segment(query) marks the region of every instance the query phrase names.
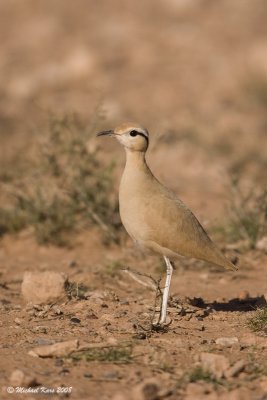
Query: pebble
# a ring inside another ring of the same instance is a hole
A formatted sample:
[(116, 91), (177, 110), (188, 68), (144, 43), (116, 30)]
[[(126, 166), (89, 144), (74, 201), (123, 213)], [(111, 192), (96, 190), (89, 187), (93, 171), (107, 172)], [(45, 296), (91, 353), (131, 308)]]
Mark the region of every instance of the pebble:
[(71, 323), (76, 324), (80, 324), (81, 322), (81, 320), (79, 318), (75, 317), (71, 317), (70, 320)]
[(186, 388), (186, 400), (199, 400), (205, 398), (208, 394), (212, 392), (212, 386), (208, 383), (200, 381), (201, 382), (193, 382), (188, 384)]
[(238, 299), (241, 301), (245, 301), (249, 299), (250, 297), (250, 295), (248, 291), (247, 290), (243, 290), (243, 291), (239, 293)]
[(266, 377), (260, 382), (260, 386), (264, 393), (265, 394), (267, 394), (267, 377)]
[(138, 385), (132, 388), (132, 399), (135, 400), (158, 400), (159, 398), (159, 393), (160, 389), (159, 385), (159, 381), (155, 379), (146, 379)]
[(145, 340), (147, 337), (146, 333), (144, 332), (140, 332), (136, 333), (133, 337), (135, 339), (141, 340)]
[(9, 380), (10, 384), (16, 387), (18, 386), (22, 386), (23, 382), (24, 382), (25, 376), (24, 372), (18, 369), (12, 372)]
[(124, 310), (125, 311), (120, 311), (114, 314), (114, 318), (121, 318), (127, 315), (128, 313), (128, 312)]
[(259, 348), (266, 349), (267, 347), (267, 341), (265, 337), (261, 337), (253, 333), (248, 333), (244, 335), (243, 335), (240, 340), (241, 346), (244, 348), (252, 346), (256, 346)]
[(63, 311), (58, 307), (55, 306), (52, 308), (54, 313), (57, 315), (62, 315), (63, 313)]
[(129, 398), (129, 394), (126, 395), (122, 393), (116, 393), (112, 398), (112, 400), (132, 400), (132, 399), (131, 395)]
[(32, 331), (38, 333), (42, 333), (46, 334), (47, 333), (47, 329), (49, 329), (45, 326), (37, 326), (33, 328)]
[(239, 360), (231, 367), (225, 372), (225, 376), (226, 378), (235, 377), (239, 375), (239, 373), (243, 371), (246, 365), (247, 364), (243, 361), (245, 360)]
[(120, 305), (129, 305), (129, 301), (127, 300), (122, 300), (118, 303), (120, 303)]
[(87, 314), (86, 318), (91, 319), (98, 319), (97, 315), (93, 312), (92, 311)]
[(239, 341), (237, 337), (219, 337), (221, 338), (217, 338), (215, 341), (216, 344), (225, 347), (232, 347), (234, 345), (239, 343)]
[(220, 397), (218, 398), (221, 400), (252, 400), (251, 394), (251, 390), (249, 390), (245, 388), (237, 388), (239, 389), (235, 389), (224, 394)]
[(27, 302), (31, 302), (37, 304), (47, 304), (54, 303), (58, 301), (64, 301), (67, 297), (66, 291), (65, 289), (67, 281), (67, 277), (62, 273), (57, 272), (53, 271), (46, 271), (44, 272), (25, 272), (22, 283), (21, 287), (21, 291), (24, 298)]
[(35, 344), (41, 346), (46, 345), (50, 345), (55, 343), (55, 341), (53, 340), (48, 339), (44, 338), (36, 338), (34, 341)]
[(204, 370), (208, 371), (217, 379), (221, 379), (224, 375), (225, 372), (229, 369), (230, 365), (229, 361), (225, 356), (216, 354), (204, 352), (200, 354), (199, 359), (200, 364)]
[(70, 370), (66, 368), (63, 368), (63, 369), (59, 371), (59, 374), (65, 376), (63, 375), (68, 375), (70, 372)]
[(200, 310), (195, 313), (195, 314), (197, 317), (201, 317), (203, 318), (209, 315), (209, 310)]
[(262, 237), (260, 240), (257, 241), (256, 245), (256, 249), (264, 251), (267, 251), (267, 236)]
[(37, 381), (35, 377), (31, 375), (26, 375), (22, 370), (16, 369), (11, 374), (9, 379), (10, 385), (12, 385), (14, 387), (20, 386), (29, 387), (36, 386), (38, 385)]
[(103, 378), (106, 379), (111, 380), (115, 380), (119, 379), (119, 373), (116, 371), (107, 371), (109, 372), (105, 372), (103, 375)]
[(28, 353), (30, 355), (34, 357), (59, 357), (66, 356), (72, 352), (78, 349), (79, 345), (79, 341), (76, 339), (72, 340), (71, 340), (50, 345), (40, 346), (35, 348)]
[(74, 260), (72, 260), (69, 264), (68, 266), (71, 268), (74, 268), (78, 266), (78, 263)]
[(92, 378), (93, 376), (93, 374), (91, 373), (84, 373), (83, 377), (84, 376), (86, 378)]

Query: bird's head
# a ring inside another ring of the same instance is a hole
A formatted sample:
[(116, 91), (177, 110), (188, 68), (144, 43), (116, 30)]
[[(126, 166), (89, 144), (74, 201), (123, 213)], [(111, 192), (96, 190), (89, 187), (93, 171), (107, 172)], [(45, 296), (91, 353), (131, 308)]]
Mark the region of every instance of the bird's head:
[(149, 143), (149, 135), (147, 130), (143, 127), (137, 124), (131, 123), (125, 123), (112, 130), (102, 131), (97, 134), (97, 136), (102, 136), (106, 135), (113, 136), (127, 149), (131, 151), (135, 151), (144, 152), (147, 150)]

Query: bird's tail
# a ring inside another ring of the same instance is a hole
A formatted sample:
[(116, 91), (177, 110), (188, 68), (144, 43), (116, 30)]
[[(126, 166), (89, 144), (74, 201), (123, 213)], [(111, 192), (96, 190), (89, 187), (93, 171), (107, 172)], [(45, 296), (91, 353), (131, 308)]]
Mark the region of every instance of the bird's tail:
[(229, 260), (225, 258), (225, 262), (226, 261), (223, 266), (225, 269), (234, 270), (232, 271), (237, 271), (238, 269), (238, 267), (230, 261)]
[(215, 263), (216, 264), (221, 266), (225, 268), (226, 269), (235, 271), (238, 270), (238, 267), (231, 262), (231, 261), (226, 258), (222, 252), (218, 249), (217, 250), (217, 257)]

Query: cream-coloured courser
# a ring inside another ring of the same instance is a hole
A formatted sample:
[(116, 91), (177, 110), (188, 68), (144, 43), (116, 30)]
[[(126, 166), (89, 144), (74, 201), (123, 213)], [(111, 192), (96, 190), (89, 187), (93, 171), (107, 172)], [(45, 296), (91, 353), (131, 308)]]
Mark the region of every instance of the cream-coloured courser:
[(181, 255), (186, 257), (200, 259), (232, 270), (237, 269), (221, 252), (211, 240), (195, 216), (177, 196), (161, 184), (153, 175), (146, 162), (145, 156), (149, 143), (149, 135), (147, 130), (139, 125), (130, 123), (125, 123), (114, 129), (98, 133), (97, 136), (107, 135), (114, 136), (124, 147), (126, 151), (126, 164), (121, 181), (119, 192), (120, 215), (123, 224), (132, 239), (141, 245), (163, 256), (167, 267), (167, 274), (162, 301), (159, 324), (164, 324), (166, 320), (168, 296), (173, 267), (170, 261)]

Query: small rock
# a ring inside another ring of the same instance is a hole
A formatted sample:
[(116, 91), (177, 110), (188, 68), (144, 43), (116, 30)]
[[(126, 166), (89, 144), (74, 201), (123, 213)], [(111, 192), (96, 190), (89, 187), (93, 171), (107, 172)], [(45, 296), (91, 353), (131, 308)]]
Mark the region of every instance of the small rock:
[(129, 301), (127, 300), (122, 300), (118, 303), (120, 303), (120, 305), (129, 305)]
[(80, 324), (81, 320), (79, 318), (75, 317), (71, 317), (70, 320), (71, 323), (74, 324)]
[(183, 308), (182, 307), (180, 311), (179, 312), (180, 317), (181, 316), (185, 316), (187, 314), (185, 309)]
[(55, 306), (53, 308), (52, 306), (53, 312), (57, 315), (62, 315), (63, 313), (63, 312), (59, 307)]
[(78, 266), (78, 263), (74, 260), (72, 260), (69, 264), (68, 266), (71, 268), (74, 268)]
[(86, 318), (91, 319), (98, 319), (98, 316), (92, 311), (88, 313), (86, 317)]
[(25, 376), (24, 372), (18, 369), (16, 370), (14, 370), (11, 375), (9, 381), (11, 385), (15, 387), (20, 386), (22, 386), (25, 378)]
[(50, 345), (43, 346), (37, 347), (30, 351), (28, 354), (32, 356), (43, 357), (60, 357), (68, 355), (79, 348), (79, 342), (76, 338), (75, 340), (65, 341), (66, 342), (57, 343)]
[(116, 371), (107, 371), (109, 372), (105, 372), (103, 375), (103, 378), (106, 379), (111, 380), (115, 380), (119, 379), (119, 373)]
[(206, 353), (204, 352), (200, 354), (199, 360), (201, 365), (204, 370), (208, 371), (217, 379), (221, 379), (224, 375), (224, 373), (230, 368), (229, 361), (225, 356), (211, 353)]
[(36, 338), (34, 341), (35, 344), (39, 346), (48, 345), (54, 344), (55, 342), (56, 341), (44, 338)]
[(200, 307), (204, 307), (205, 305), (205, 304), (204, 300), (200, 297), (200, 298), (195, 297), (191, 299), (188, 299), (189, 304), (193, 305), (191, 306)]
[(104, 322), (114, 323), (114, 315), (108, 314), (104, 313), (106, 314), (102, 314), (100, 318), (101, 320), (106, 321)]
[(46, 306), (44, 306), (37, 304), (32, 304), (34, 305), (29, 305), (29, 307), (41, 312), (45, 310), (43, 309), (46, 309), (47, 304)]
[(141, 340), (145, 340), (147, 338), (147, 334), (144, 332), (140, 332), (136, 333), (133, 337), (134, 339)]
[(209, 315), (209, 311), (205, 309), (206, 310), (200, 310), (196, 311), (195, 316), (197, 317), (201, 317), (203, 318)]
[(65, 376), (63, 375), (68, 375), (70, 372), (70, 370), (66, 368), (62, 368), (62, 369), (60, 372), (59, 370), (59, 374)]
[(238, 297), (240, 301), (245, 301), (249, 299), (250, 297), (249, 292), (247, 290), (243, 290), (242, 293), (241, 291)]
[(22, 294), (25, 300), (33, 303), (40, 304), (47, 303), (45, 304), (53, 303), (57, 301), (64, 301), (67, 297), (65, 287), (67, 282), (67, 278), (64, 274), (52, 271), (47, 271), (43, 272), (25, 272), (21, 288)]
[(261, 337), (256, 335), (257, 334), (250, 333), (246, 333), (245, 336), (244, 334), (240, 340), (241, 346), (246, 347), (252, 346), (256, 346), (259, 348), (266, 349), (267, 347), (267, 341), (265, 337)]
[(26, 376), (24, 372), (21, 370), (17, 369), (12, 372), (9, 380), (10, 384), (14, 387), (21, 386), (28, 387), (35, 386), (37, 385), (37, 381), (35, 377), (31, 376)]
[(120, 311), (114, 314), (114, 318), (122, 318), (128, 314), (128, 312), (124, 310)]
[(37, 326), (33, 328), (32, 331), (38, 333), (42, 333), (46, 334), (47, 332), (47, 327), (45, 326)]
[(212, 391), (212, 387), (210, 384), (203, 382), (199, 381), (201, 382), (190, 383), (187, 385), (186, 390), (186, 400), (193, 400), (205, 398), (207, 397), (204, 397)]
[(98, 300), (100, 302), (104, 300), (106, 296), (105, 292), (104, 291), (96, 290), (94, 291), (92, 291), (88, 292), (88, 298), (91, 300), (95, 301), (97, 304)]
[(56, 359), (54, 365), (57, 367), (61, 367), (64, 363), (62, 359)]
[(249, 390), (245, 388), (239, 388), (234, 390), (233, 390), (226, 393), (219, 397), (220, 400), (250, 400), (252, 399), (251, 394), (251, 390)]
[(218, 345), (226, 347), (230, 347), (238, 343), (239, 343), (239, 341), (237, 337), (220, 337), (215, 340), (215, 343)]
[(15, 318), (14, 322), (18, 325), (22, 325), (21, 324), (23, 321), (19, 318)]
[(93, 376), (93, 374), (91, 373), (84, 373), (83, 377), (84, 376), (86, 378), (92, 378)]
[(112, 400), (132, 400), (132, 399), (131, 395), (129, 398), (129, 394), (126, 395), (122, 393), (116, 393), (112, 398)]
[(107, 343), (112, 346), (117, 346), (119, 342), (119, 340), (118, 340), (114, 337), (111, 336), (107, 338)]
[(256, 249), (260, 250), (265, 251), (267, 252), (267, 236), (264, 236), (264, 237), (257, 241), (256, 245)]
[(226, 378), (235, 377), (239, 375), (239, 373), (243, 371), (246, 365), (244, 361), (245, 360), (239, 360), (230, 368), (224, 374)]
[(264, 394), (267, 394), (267, 378), (262, 378), (264, 379), (260, 382), (260, 386), (263, 391)]
[(132, 389), (132, 399), (135, 400), (158, 400), (159, 398), (159, 389), (160, 391), (158, 380), (154, 379), (148, 379), (143, 381), (143, 382)]

